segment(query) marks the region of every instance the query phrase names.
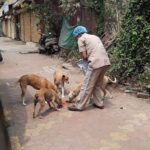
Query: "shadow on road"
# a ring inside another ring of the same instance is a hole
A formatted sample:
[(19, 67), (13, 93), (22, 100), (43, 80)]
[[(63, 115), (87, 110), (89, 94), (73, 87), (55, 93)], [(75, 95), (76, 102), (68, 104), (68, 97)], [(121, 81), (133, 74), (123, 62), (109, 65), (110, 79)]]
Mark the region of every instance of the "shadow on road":
[[(0, 93), (2, 101), (2, 103), (5, 115), (6, 123), (9, 136), (9, 137), (11, 141), (15, 143), (17, 141), (12, 141), (18, 139), (18, 141), (21, 145), (26, 142), (27, 139), (24, 139), (25, 135), (24, 137), (25, 132), (25, 128), (27, 121), (27, 111), (25, 106), (22, 106), (20, 95), (21, 93), (20, 87), (19, 85), (15, 87), (10, 86), (10, 84), (14, 83), (17, 79), (1, 79), (0, 82)], [(27, 92), (26, 94), (27, 104), (33, 103), (33, 99), (32, 95), (31, 95)]]
[(10, 150), (11, 149), (10, 146), (9, 138), (8, 133), (6, 127), (4, 116), (3, 109), (1, 101), (1, 98), (0, 101), (0, 146), (2, 150)]

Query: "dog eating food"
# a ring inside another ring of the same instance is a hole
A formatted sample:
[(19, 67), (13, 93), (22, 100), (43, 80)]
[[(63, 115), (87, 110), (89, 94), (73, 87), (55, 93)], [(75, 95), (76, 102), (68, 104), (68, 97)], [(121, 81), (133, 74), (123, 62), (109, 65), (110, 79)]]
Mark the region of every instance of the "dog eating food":
[(42, 88), (50, 88), (57, 92), (57, 88), (54, 86), (56, 85), (54, 85), (44, 77), (39, 76), (34, 74), (26, 74), (28, 75), (24, 75), (20, 77), (20, 79), (15, 83), (20, 83), (20, 87), (22, 92), (21, 95), (22, 104), (25, 105), (26, 105), (25, 100), (25, 96), (27, 88), (28, 84), (29, 85), (38, 90), (40, 90)]
[[(42, 118), (41, 113), (41, 112), (44, 108), (45, 104), (45, 102), (47, 102), (49, 106), (49, 108), (54, 108), (55, 110), (59, 110), (58, 109), (63, 107), (62, 102), (62, 101), (54, 90), (49, 88), (50, 89), (45, 88), (41, 88), (41, 89), (36, 91), (34, 98), (35, 98), (34, 101), (34, 105), (33, 118), (35, 118), (35, 111), (37, 103), (41, 104), (40, 105), (40, 109), (39, 107), (38, 116), (39, 114), (40, 118)], [(56, 105), (57, 103), (57, 107)]]
[[(109, 93), (109, 97), (112, 98), (113, 97), (109, 90), (108, 89), (109, 82), (110, 83), (116, 84), (117, 83), (117, 79), (116, 78), (113, 80), (109, 77), (105, 75), (103, 79), (103, 81), (100, 81), (101, 89), (102, 90), (104, 95), (103, 96), (104, 99), (107, 93), (108, 95)], [(82, 84), (81, 82), (80, 84), (71, 91), (70, 91), (68, 95), (69, 101), (70, 102), (72, 102), (74, 98), (75, 98), (79, 95)]]

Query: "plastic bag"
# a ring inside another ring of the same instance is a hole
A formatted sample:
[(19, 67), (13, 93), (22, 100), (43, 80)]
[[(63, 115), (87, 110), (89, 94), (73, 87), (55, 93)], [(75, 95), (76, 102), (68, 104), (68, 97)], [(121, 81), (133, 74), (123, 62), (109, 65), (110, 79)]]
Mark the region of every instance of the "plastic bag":
[(78, 65), (80, 69), (83, 73), (85, 76), (88, 66), (88, 62), (87, 61), (83, 59), (79, 59), (79, 61), (77, 61), (77, 65)]

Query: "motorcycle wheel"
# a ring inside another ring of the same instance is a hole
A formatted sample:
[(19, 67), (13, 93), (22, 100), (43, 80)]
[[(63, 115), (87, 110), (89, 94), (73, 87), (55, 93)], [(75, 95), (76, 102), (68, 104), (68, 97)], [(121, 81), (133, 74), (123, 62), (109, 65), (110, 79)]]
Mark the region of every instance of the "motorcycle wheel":
[(46, 51), (44, 47), (40, 45), (39, 48), (39, 53), (42, 54), (46, 53)]

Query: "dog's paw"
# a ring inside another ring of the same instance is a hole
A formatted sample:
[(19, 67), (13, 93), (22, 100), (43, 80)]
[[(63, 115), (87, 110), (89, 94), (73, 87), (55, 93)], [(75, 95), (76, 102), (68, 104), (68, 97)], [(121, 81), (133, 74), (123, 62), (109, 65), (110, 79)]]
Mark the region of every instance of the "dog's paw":
[(63, 105), (62, 104), (58, 105), (55, 109), (56, 111), (60, 111), (63, 107)]
[(55, 111), (60, 111), (60, 108), (54, 108)]
[(21, 104), (24, 106), (28, 105), (24, 102)]
[(110, 99), (113, 99), (113, 96), (111, 96)]
[(61, 96), (62, 99), (66, 97), (65, 96)]
[(111, 99), (113, 99), (113, 96), (111, 95), (108, 97)]
[(41, 114), (39, 117), (39, 119), (43, 119), (44, 118)]
[(36, 117), (34, 113), (33, 115), (33, 119), (37, 118)]

